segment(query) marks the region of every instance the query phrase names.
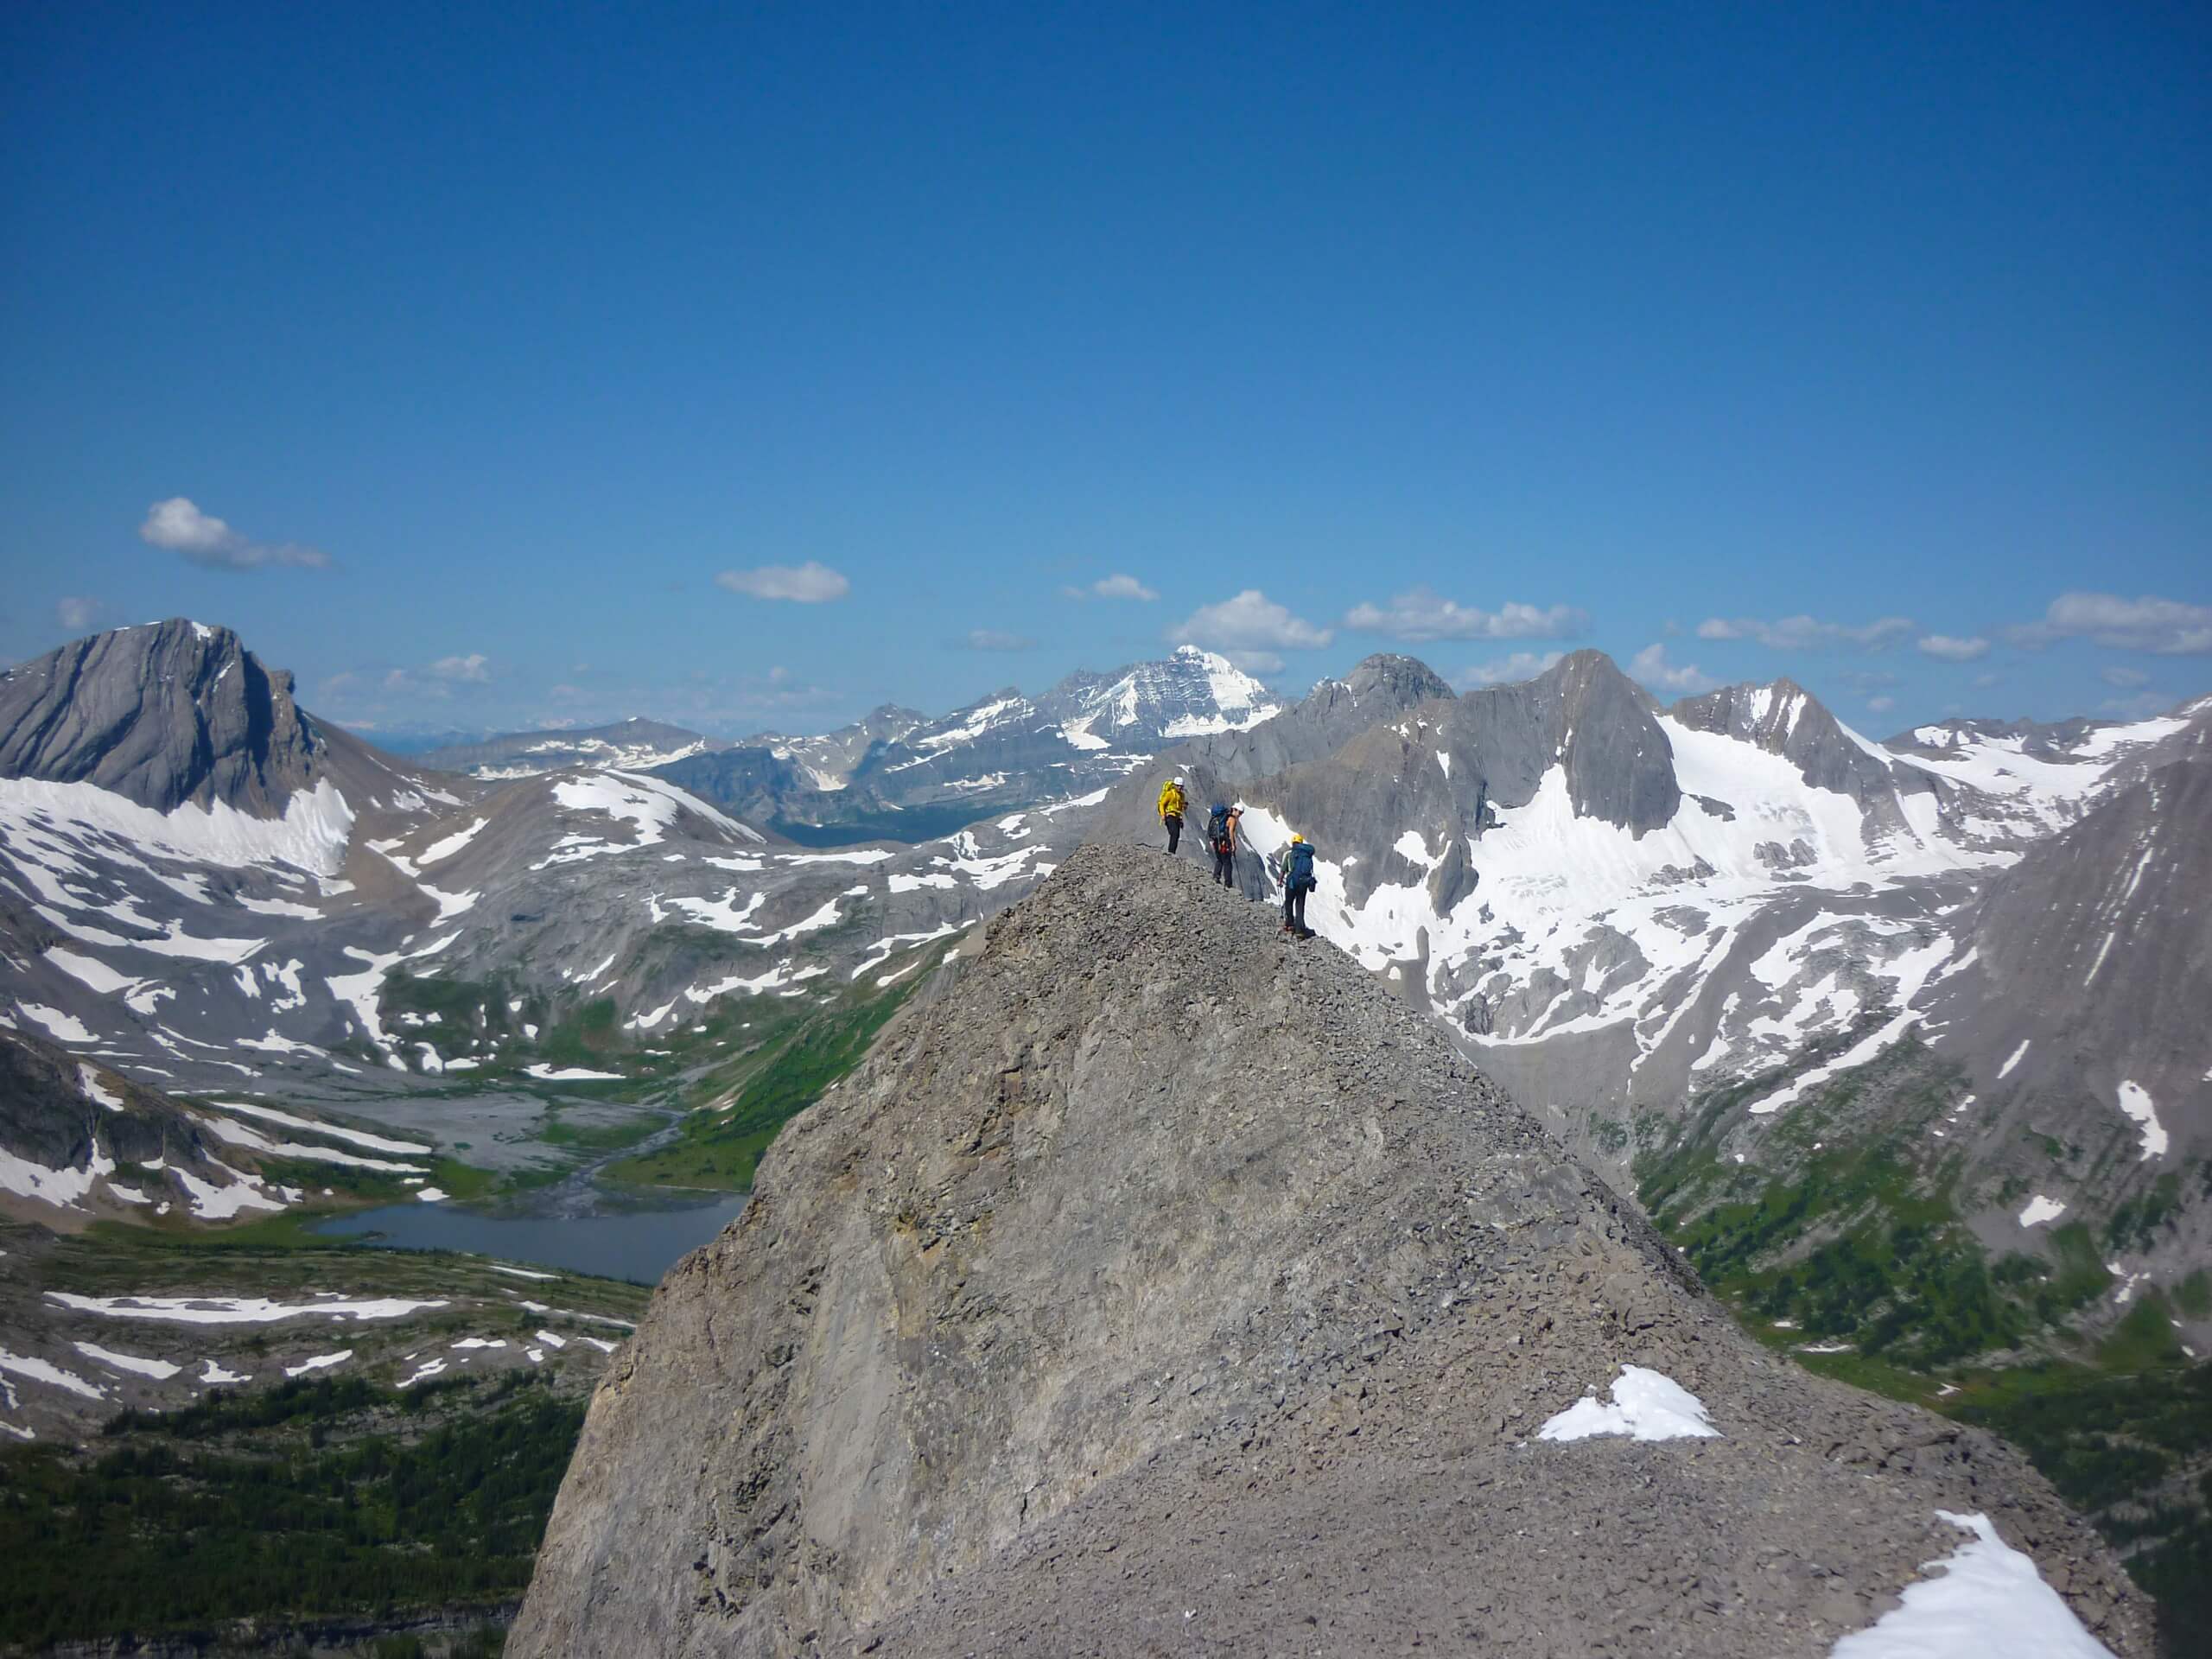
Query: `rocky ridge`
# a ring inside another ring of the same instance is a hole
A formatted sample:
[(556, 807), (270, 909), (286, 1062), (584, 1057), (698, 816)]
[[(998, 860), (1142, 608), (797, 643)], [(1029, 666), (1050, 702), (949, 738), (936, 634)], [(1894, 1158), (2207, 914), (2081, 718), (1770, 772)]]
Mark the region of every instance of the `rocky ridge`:
[[(993, 925), (979, 957), (888, 1027), (868, 1062), (777, 1141), (744, 1217), (671, 1272), (595, 1398), (509, 1651), (530, 1655), (1392, 1650), (1445, 1642), (1525, 1654), (1824, 1655), (1954, 1544), (1935, 1510), (1984, 1511), (2122, 1659), (2152, 1651), (2145, 1606), (2110, 1554), (2009, 1449), (1973, 1432), (1808, 1376), (1743, 1338), (1647, 1225), (1400, 1001), (1326, 944), (1287, 942), (1267, 913), (1153, 852), (1093, 846)], [(1540, 1442), (1534, 1430), (1631, 1363), (1664, 1372), (1705, 1403), (1718, 1438)]]

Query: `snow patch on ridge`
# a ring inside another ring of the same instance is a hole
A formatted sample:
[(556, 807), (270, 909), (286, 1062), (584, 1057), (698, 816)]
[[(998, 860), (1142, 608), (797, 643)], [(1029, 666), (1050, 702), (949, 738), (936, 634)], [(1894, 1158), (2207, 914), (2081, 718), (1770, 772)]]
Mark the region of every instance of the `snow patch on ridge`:
[(1941, 1659), (1949, 1655), (2002, 1655), (2006, 1659), (2111, 1659), (2110, 1652), (2090, 1635), (2063, 1599), (2043, 1580), (2031, 1557), (2005, 1544), (1985, 1514), (1963, 1515), (1938, 1510), (1937, 1518), (1974, 1536), (1948, 1557), (1924, 1564), (1923, 1572), (1941, 1567), (1943, 1576), (1922, 1580), (1902, 1589), (1902, 1605), (1867, 1629), (1843, 1637), (1831, 1649), (1831, 1659)]
[(1639, 1366), (1624, 1365), (1611, 1389), (1611, 1403), (1604, 1405), (1592, 1394), (1547, 1421), (1537, 1432), (1539, 1440), (1569, 1441), (1605, 1435), (1623, 1435), (1646, 1441), (1719, 1436), (1701, 1401), (1664, 1374)]

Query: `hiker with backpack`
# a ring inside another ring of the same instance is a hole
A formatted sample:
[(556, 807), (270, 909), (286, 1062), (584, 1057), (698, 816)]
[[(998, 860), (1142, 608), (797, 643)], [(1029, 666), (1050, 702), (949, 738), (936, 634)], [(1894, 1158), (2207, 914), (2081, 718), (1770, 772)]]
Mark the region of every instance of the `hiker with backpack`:
[(1305, 939), (1314, 936), (1305, 922), (1306, 897), (1315, 885), (1313, 846), (1300, 834), (1294, 834), (1281, 857), (1284, 883), (1284, 931)]
[(1231, 805), (1217, 804), (1211, 808), (1207, 831), (1208, 846), (1214, 857), (1213, 879), (1225, 887), (1235, 887), (1233, 870), (1235, 855), (1237, 849), (1243, 807), (1241, 804)]
[(1175, 777), (1171, 779), (1162, 789), (1158, 804), (1159, 815), (1167, 831), (1167, 852), (1173, 855), (1178, 850), (1186, 804), (1182, 778)]

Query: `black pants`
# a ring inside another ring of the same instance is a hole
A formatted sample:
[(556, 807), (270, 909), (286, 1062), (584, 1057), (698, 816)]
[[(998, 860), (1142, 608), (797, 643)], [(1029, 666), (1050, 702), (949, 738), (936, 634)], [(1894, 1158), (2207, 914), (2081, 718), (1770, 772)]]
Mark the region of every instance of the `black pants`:
[(1166, 814), (1163, 819), (1167, 833), (1167, 852), (1172, 855), (1177, 852), (1183, 824), (1181, 814)]
[(1297, 931), (1305, 931), (1306, 926), (1305, 914), (1306, 896), (1311, 887), (1306, 884), (1287, 888), (1284, 904), (1284, 918), (1286, 925)]
[(1214, 879), (1225, 887), (1235, 887), (1235, 881), (1233, 874), (1234, 851), (1225, 852), (1217, 849), (1214, 853)]

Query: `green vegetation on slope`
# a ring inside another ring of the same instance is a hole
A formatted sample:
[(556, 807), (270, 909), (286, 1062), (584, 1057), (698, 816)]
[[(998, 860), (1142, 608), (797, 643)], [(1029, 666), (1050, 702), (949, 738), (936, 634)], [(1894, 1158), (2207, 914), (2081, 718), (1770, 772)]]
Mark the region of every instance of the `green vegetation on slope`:
[[(2170, 1637), (2212, 1627), (2212, 1366), (2190, 1363), (2174, 1338), (2167, 1301), (2154, 1290), (2137, 1297), (2118, 1325), (2095, 1342), (2071, 1328), (2113, 1286), (2101, 1247), (2141, 1249), (2173, 1223), (2182, 1182), (2170, 1175), (2117, 1210), (2099, 1235), (2078, 1219), (2047, 1233), (2048, 1256), (2011, 1254), (1993, 1262), (1963, 1220), (1962, 1210), (2020, 1195), (1961, 1192), (1962, 1163), (1935, 1134), (1967, 1090), (1963, 1077), (1910, 1039), (1867, 1065), (1841, 1075), (1780, 1115), (1758, 1145), (1772, 1168), (1725, 1150), (1748, 1102), (1771, 1086), (1771, 1076), (1712, 1092), (1678, 1125), (1649, 1116), (1637, 1123), (1638, 1194), (1655, 1221), (1763, 1341), (1792, 1351), (1808, 1368), (1977, 1423), (2013, 1440), (2125, 1554), (2133, 1575), (2155, 1599)], [(2200, 1272), (2177, 1290), (2178, 1302), (2212, 1303), (2212, 1286)]]
[(548, 1514), (582, 1424), (583, 1402), (561, 1399), (538, 1376), (512, 1371), (495, 1382), (423, 1386), (400, 1395), (358, 1380), (299, 1382), (238, 1399), (221, 1395), (173, 1415), (123, 1413), (88, 1456), (34, 1446), (0, 1455), (0, 1643), (33, 1647), (60, 1639), (205, 1632), (277, 1610), (296, 1619), (495, 1605), (525, 1587)]
[[(454, 1300), (456, 1319), (481, 1324), (475, 1303), (496, 1306), (524, 1285), (483, 1257), (442, 1250), (371, 1251), (356, 1237), (317, 1235), (307, 1230), (307, 1219), (289, 1212), (232, 1228), (170, 1231), (113, 1222), (97, 1223), (84, 1233), (57, 1236), (45, 1248), (39, 1269), (41, 1287), (98, 1296), (208, 1294), (266, 1296), (277, 1300), (304, 1300), (320, 1292), (372, 1286), (379, 1297)], [(635, 1322), (649, 1299), (649, 1288), (586, 1274), (538, 1269), (554, 1276), (532, 1281), (531, 1296), (576, 1312)], [(372, 1341), (383, 1326), (361, 1326), (358, 1338)]]
[(765, 1006), (750, 1048), (710, 1072), (693, 1091), (710, 1103), (696, 1108), (674, 1143), (609, 1166), (609, 1178), (634, 1184), (743, 1191), (751, 1187), (758, 1161), (783, 1125), (857, 1065), (880, 1028), (899, 1007), (918, 979), (916, 975), (887, 989), (825, 1007), (804, 1008), (791, 1016)]

